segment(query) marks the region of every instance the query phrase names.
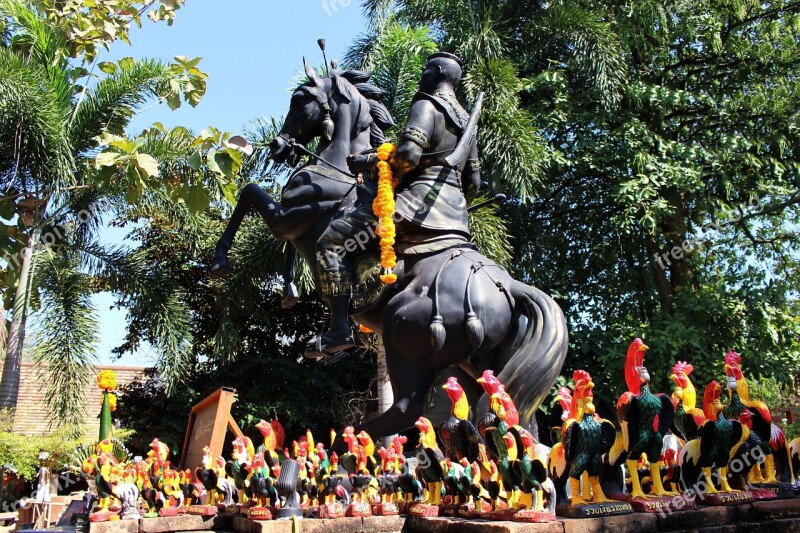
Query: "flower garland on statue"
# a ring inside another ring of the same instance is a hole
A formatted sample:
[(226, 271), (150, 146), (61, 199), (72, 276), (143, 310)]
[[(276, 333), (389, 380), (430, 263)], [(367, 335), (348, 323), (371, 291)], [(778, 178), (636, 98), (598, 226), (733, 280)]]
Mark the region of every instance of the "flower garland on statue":
[(379, 219), (379, 224), (376, 233), (380, 236), (381, 264), (383, 271), (380, 278), (383, 283), (393, 284), (397, 279), (394, 269), (397, 260), (394, 249), (396, 232), (393, 217), (395, 210), (394, 190), (397, 184), (393, 176), (392, 170), (389, 162), (396, 152), (396, 147), (391, 143), (384, 143), (377, 149), (378, 188), (376, 197), (373, 203), (373, 212)]

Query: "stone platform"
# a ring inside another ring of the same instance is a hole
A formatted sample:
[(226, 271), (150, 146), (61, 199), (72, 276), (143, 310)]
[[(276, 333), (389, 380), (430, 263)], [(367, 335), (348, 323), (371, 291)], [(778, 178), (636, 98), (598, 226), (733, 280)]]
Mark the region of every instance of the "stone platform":
[[(679, 511), (671, 514), (639, 513), (601, 518), (575, 519), (560, 518), (547, 524), (524, 524), (512, 522), (493, 522), (452, 518), (428, 518), (404, 515), (384, 517), (346, 518), (331, 520), (302, 519), (298, 521), (298, 530), (303, 533), (386, 533), (390, 532), (449, 533), (526, 533), (530, 532), (553, 533), (589, 533), (611, 531), (615, 533), (637, 533), (686, 531), (732, 533), (757, 531), (761, 533), (775, 532), (800, 533), (800, 499), (766, 501), (718, 507), (699, 507), (695, 510)], [(293, 533), (293, 524), (289, 521), (252, 521), (245, 518), (222, 515), (211, 517), (185, 515), (176, 517), (95, 523), (90, 524), (90, 533), (170, 533), (184, 531), (204, 533)]]

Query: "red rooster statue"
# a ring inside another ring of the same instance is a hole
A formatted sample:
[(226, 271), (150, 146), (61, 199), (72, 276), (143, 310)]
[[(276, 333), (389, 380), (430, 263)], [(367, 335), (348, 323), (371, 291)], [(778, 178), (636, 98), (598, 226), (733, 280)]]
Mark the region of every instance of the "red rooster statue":
[(420, 433), (419, 443), (416, 449), (416, 456), (426, 458), (426, 464), (422, 467), (422, 462), (417, 466), (416, 475), (425, 483), (427, 496), (425, 503), (436, 505), (441, 504), (442, 488), (443, 480), (446, 472), (445, 457), (438, 445), (432, 423), (426, 417), (420, 417), (415, 424)]
[(705, 389), (703, 400), (703, 410), (707, 419), (699, 429), (699, 438), (689, 442), (682, 448), (679, 457), (680, 472), (684, 488), (693, 487), (697, 481), (697, 468), (699, 468), (706, 483), (706, 494), (714, 494), (719, 492), (712, 479), (712, 470), (717, 468), (720, 487), (723, 492), (736, 492), (730, 486), (728, 480), (728, 465), (739, 449), (748, 439), (749, 429), (737, 420), (727, 419), (723, 414), (723, 406), (720, 400), (721, 386), (713, 380)]
[(262, 444), (256, 449), (256, 453), (262, 453), (269, 472), (272, 472), (273, 468), (280, 465), (279, 455), (277, 451), (283, 447), (283, 428), (275, 418), (271, 423), (261, 419), (256, 426), (264, 439)]
[(678, 361), (673, 366), (670, 378), (673, 382), (675, 387), (672, 397), (675, 412), (672, 429), (674, 434), (686, 442), (698, 438), (698, 429), (705, 419), (704, 412), (696, 407), (696, 390), (689, 376), (693, 371), (693, 366), (684, 361)]
[(772, 417), (767, 405), (760, 401), (749, 400), (749, 386), (740, 368), (741, 362), (741, 355), (734, 351), (729, 351), (725, 356), (725, 370), (728, 378), (727, 382), (730, 401), (724, 410), (725, 416), (732, 419), (738, 419), (740, 414), (745, 410), (749, 411), (752, 415), (752, 429), (760, 441), (767, 444), (760, 447), (767, 457), (764, 462), (765, 472), (761, 473), (761, 465), (756, 465), (751, 471), (750, 481), (754, 483), (762, 482), (767, 483), (792, 482), (790, 458), (785, 436), (783, 430), (772, 422)]
[(636, 498), (647, 498), (641, 487), (637, 466), (640, 458), (645, 455), (649, 463), (652, 482), (650, 496), (673, 496), (677, 494), (665, 490), (662, 483), (661, 470), (662, 466), (661, 455), (664, 437), (673, 423), (674, 409), (671, 399), (666, 394), (654, 394), (649, 390), (650, 376), (643, 363), (645, 353), (649, 348), (637, 337), (628, 348), (625, 366), (625, 378), (629, 390), (620, 397), (617, 404), (619, 419), (622, 428), (624, 447), (627, 452), (626, 466), (631, 477), (632, 486), (631, 497)]
[[(601, 463), (601, 456), (609, 451), (614, 443), (616, 435), (615, 427), (609, 420), (595, 419), (595, 407), (593, 403), (593, 382), (590, 374), (584, 370), (576, 370), (573, 375), (575, 388), (568, 411), (570, 418), (564, 423), (562, 431), (562, 441), (553, 448), (550, 459), (553, 463), (551, 469), (568, 474), (572, 496), (571, 505), (583, 505), (590, 501), (596, 503), (609, 502), (600, 485), (599, 478)], [(588, 473), (588, 484), (581, 490), (581, 477)]]
[[(494, 374), (493, 370), (485, 370), (482, 375), (477, 381), (482, 387), (489, 398), (498, 393), (505, 392), (504, 386)], [(499, 420), (496, 414), (490, 410), (480, 422), (478, 426), (479, 434), (484, 438), (486, 438), (485, 432), (487, 428), (499, 426)], [(519, 424), (519, 414), (512, 401), (505, 412), (506, 420), (507, 424), (511, 426)]]
[(459, 460), (466, 458), (470, 463), (478, 459), (478, 445), (483, 441), (477, 429), (469, 420), (469, 407), (467, 396), (455, 377), (449, 377), (443, 388), (452, 402), (451, 413), (449, 418), (441, 423), (439, 427), (439, 433), (444, 449), (445, 456), (453, 460)]

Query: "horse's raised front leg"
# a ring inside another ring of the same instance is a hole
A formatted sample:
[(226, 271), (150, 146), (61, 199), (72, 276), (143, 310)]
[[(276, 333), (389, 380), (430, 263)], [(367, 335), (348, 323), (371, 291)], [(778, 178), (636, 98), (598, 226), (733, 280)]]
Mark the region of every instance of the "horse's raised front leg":
[(211, 266), (211, 277), (216, 278), (226, 275), (230, 269), (227, 253), (231, 249), (236, 234), (245, 216), (253, 209), (259, 213), (271, 230), (277, 239), (281, 241), (292, 240), (307, 231), (320, 215), (320, 202), (298, 207), (285, 208), (258, 185), (251, 183), (244, 187), (225, 230), (217, 243), (214, 259)]

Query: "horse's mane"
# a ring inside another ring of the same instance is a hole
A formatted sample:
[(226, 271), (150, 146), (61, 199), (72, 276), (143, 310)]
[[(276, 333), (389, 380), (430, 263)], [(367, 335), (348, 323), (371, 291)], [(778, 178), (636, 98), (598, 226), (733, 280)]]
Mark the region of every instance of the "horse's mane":
[(359, 131), (370, 127), (370, 142), (373, 147), (377, 147), (387, 141), (385, 133), (389, 128), (393, 127), (395, 123), (388, 108), (381, 101), (386, 92), (375, 85), (367, 83), (373, 73), (356, 70), (347, 70), (332, 73), (333, 88), (346, 98), (353, 100), (356, 93), (365, 98), (368, 105), (368, 113), (366, 109), (359, 118), (358, 125)]

